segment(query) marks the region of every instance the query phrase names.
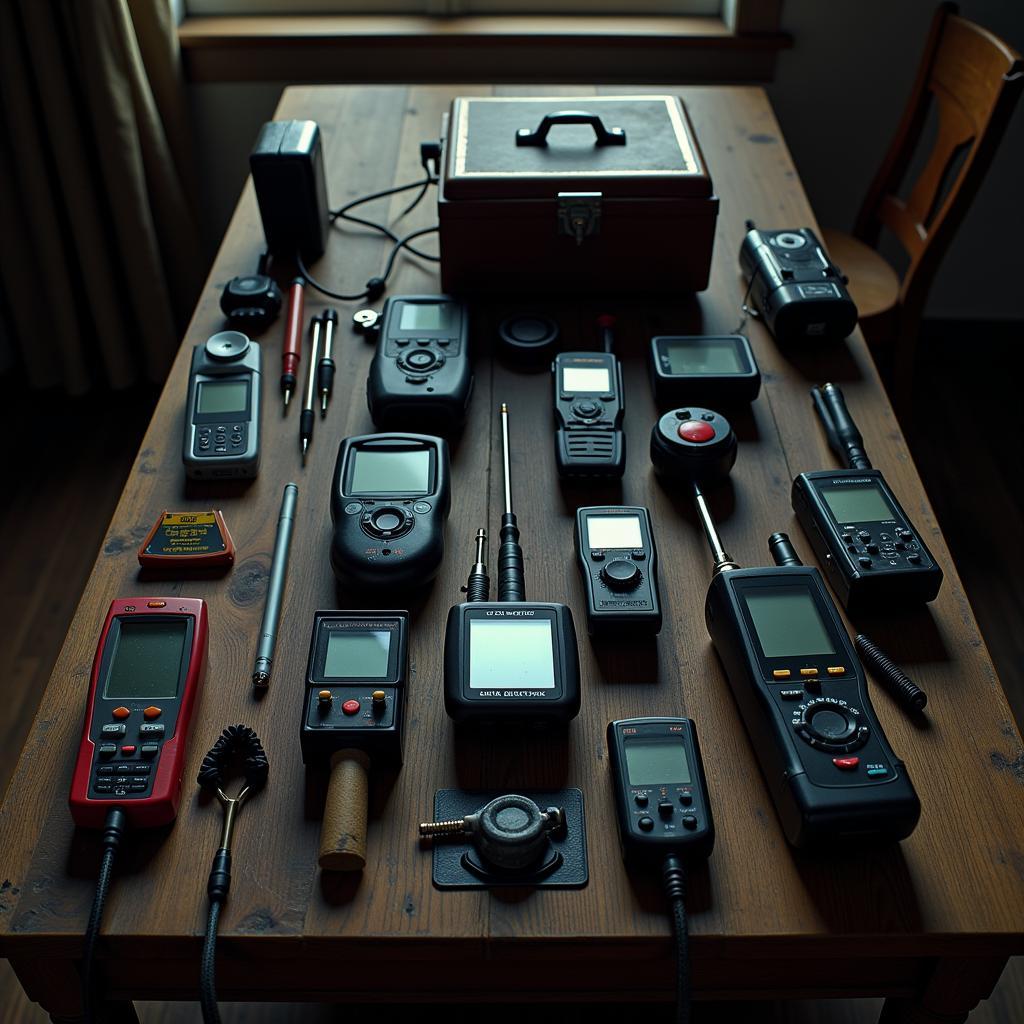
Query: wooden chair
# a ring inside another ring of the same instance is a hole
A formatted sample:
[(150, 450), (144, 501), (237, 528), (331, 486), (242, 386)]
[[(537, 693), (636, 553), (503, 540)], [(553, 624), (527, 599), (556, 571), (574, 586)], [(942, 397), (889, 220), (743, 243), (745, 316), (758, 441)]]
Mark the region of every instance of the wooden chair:
[[(955, 3), (942, 3), (935, 14), (911, 96), (895, 136), (857, 216), (852, 236), (831, 229), (824, 232), (825, 244), (835, 262), (849, 276), (849, 289), (860, 311), (861, 326), (899, 412), (910, 411), (917, 333), (922, 310), (937, 268), (986, 173), (1024, 85), (1024, 65), (1019, 54), (989, 31), (958, 16)], [(938, 132), (931, 153), (903, 199), (897, 193), (919, 144), (931, 104), (937, 104)], [(876, 249), (883, 227), (889, 230), (910, 260), (901, 279)]]

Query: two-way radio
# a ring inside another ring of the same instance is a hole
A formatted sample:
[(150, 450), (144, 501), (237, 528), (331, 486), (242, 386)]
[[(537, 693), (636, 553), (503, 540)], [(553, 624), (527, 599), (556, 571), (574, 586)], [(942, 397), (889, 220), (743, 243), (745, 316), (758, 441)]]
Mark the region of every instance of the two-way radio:
[(448, 444), (443, 438), (420, 434), (386, 433), (355, 436), (345, 439), (340, 446), (332, 484), (331, 513), (334, 528), (330, 557), (332, 567), (339, 581), (374, 587), (407, 587), (426, 583), (438, 573), (444, 556), (444, 529), (450, 507), (450, 472)]
[(402, 765), (405, 716), (405, 693), (409, 669), (408, 641), (409, 619), (408, 611), (316, 611), (308, 655), (300, 723), (300, 741), (304, 763), (331, 769), (320, 843), (319, 865), (326, 870), (359, 870), (365, 865), (366, 852), (368, 775), (371, 766), (395, 770)]
[(552, 365), (554, 396), (556, 467), (561, 478), (622, 478), (625, 466), (625, 438), (622, 428), (624, 409), (624, 393), (621, 364), (613, 352), (565, 352), (557, 355)]
[(468, 600), (451, 608), (447, 619), (444, 654), (444, 699), (446, 712), (456, 723), (503, 724), (513, 721), (544, 725), (566, 723), (578, 714), (581, 700), (577, 642), (571, 608), (561, 603), (525, 600), (524, 562), (517, 519), (512, 509), (507, 405), (501, 405), (505, 507), (501, 522), (498, 562), (498, 601), (489, 601), (489, 583), (485, 562), (487, 533), (482, 529), (477, 533), (475, 561), (466, 586)]
[(842, 392), (835, 384), (827, 383), (811, 390), (814, 406), (824, 426), (829, 445), (848, 468), (799, 474), (792, 485), (792, 506), (840, 603), (851, 612), (864, 608), (933, 601), (938, 592), (944, 575), (879, 470), (873, 468), (865, 451), (862, 438), (846, 406)]
[(662, 617), (657, 574), (657, 554), (649, 511), (644, 507), (612, 506), (591, 506), (577, 509), (574, 532), (578, 564), (585, 589), (588, 631), (593, 636), (608, 630), (616, 634), (625, 631), (631, 634), (657, 634), (661, 629)]

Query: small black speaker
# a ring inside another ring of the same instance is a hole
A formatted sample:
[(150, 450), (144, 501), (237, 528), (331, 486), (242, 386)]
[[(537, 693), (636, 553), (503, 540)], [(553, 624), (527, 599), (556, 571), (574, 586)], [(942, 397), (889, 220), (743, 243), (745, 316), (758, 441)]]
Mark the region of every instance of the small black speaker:
[(307, 263), (317, 259), (324, 253), (329, 223), (321, 134), (316, 121), (271, 121), (263, 125), (250, 156), (250, 167), (268, 248), (275, 256), (292, 259), (298, 251)]

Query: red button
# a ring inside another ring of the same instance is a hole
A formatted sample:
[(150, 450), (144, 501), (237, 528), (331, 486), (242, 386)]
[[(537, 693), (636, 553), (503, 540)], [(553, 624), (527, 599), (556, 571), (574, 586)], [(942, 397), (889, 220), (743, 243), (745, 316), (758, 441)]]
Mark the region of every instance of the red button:
[(842, 758), (833, 758), (833, 764), (837, 767), (844, 770), (851, 770), (856, 768), (859, 763), (859, 757), (844, 757)]
[(343, 712), (347, 715), (352, 715), (357, 714), (360, 710), (361, 706), (359, 700), (351, 699), (345, 701), (342, 705)]
[(701, 443), (711, 440), (715, 437), (715, 430), (708, 422), (697, 420), (687, 420), (679, 425), (677, 432), (682, 439), (692, 442)]
[(124, 755), (130, 755), (136, 752), (136, 745), (121, 745), (121, 753)]

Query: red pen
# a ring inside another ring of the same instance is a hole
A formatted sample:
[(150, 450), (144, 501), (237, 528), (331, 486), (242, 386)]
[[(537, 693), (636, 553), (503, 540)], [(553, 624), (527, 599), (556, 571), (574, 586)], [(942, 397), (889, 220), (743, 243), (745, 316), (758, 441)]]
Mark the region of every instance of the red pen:
[(289, 300), (282, 360), (281, 388), (284, 398), (284, 411), (287, 412), (290, 397), (297, 384), (296, 374), (301, 357), (301, 342), (304, 319), (304, 295), (305, 283), (302, 278), (295, 278), (292, 283), (289, 292)]

